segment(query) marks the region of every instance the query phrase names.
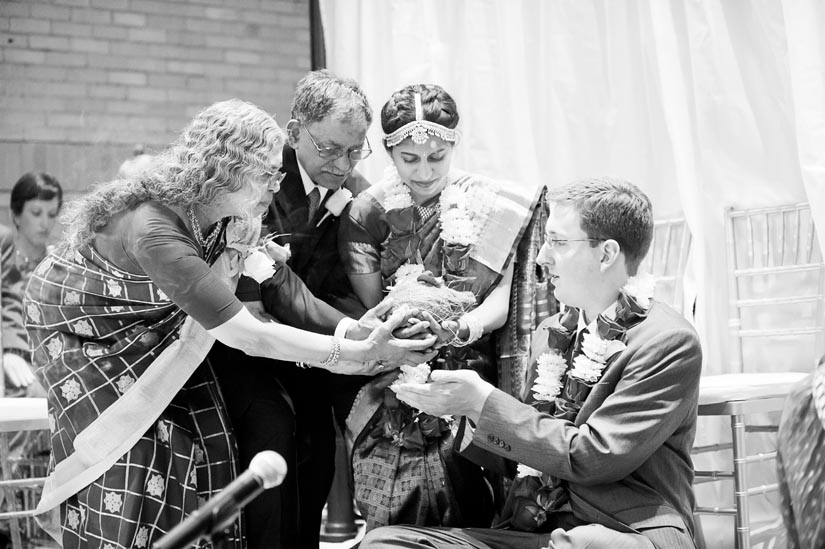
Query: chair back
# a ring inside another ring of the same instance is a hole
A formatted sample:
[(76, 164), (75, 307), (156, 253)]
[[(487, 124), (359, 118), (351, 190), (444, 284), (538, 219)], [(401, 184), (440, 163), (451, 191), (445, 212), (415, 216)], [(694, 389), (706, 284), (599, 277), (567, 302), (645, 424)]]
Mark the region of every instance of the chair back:
[(650, 273), (655, 280), (654, 299), (666, 303), (678, 311), (684, 314), (684, 277), (692, 236), (684, 218), (677, 219), (659, 220), (654, 222), (654, 233), (652, 242), (648, 253), (640, 265), (638, 273)]
[(823, 343), (825, 303), (825, 267), (808, 203), (800, 203), (767, 208), (744, 210), (728, 209), (726, 213), (726, 232), (728, 251), (729, 309), (729, 331), (731, 339), (731, 372), (742, 372), (810, 370), (825, 350)]

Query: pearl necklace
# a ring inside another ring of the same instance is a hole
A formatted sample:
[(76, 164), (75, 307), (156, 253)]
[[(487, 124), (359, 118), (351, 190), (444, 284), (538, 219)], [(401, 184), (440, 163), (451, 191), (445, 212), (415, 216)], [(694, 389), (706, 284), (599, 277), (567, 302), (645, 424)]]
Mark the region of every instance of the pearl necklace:
[(194, 211), (194, 207), (190, 206), (187, 210), (187, 215), (192, 225), (196, 242), (200, 245), (204, 252), (208, 251), (214, 245), (220, 231), (220, 223), (215, 225), (205, 240), (203, 239), (201, 228)]

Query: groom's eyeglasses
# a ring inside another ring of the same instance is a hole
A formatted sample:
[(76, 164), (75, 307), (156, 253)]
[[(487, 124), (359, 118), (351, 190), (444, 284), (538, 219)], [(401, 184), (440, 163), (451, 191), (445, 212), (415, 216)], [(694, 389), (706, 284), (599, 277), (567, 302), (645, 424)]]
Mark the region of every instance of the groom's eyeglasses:
[(549, 238), (545, 240), (545, 244), (551, 249), (559, 249), (563, 248), (567, 246), (569, 242), (598, 242), (604, 239), (591, 238), (577, 239), (553, 239)]
[[(302, 127), (306, 132), (317, 151), (319, 157), (326, 159), (337, 159), (343, 156), (345, 153), (343, 149), (339, 147), (319, 147), (315, 139), (304, 124), (300, 123)], [(372, 152), (368, 139), (365, 135), (365, 146), (361, 148), (351, 149), (346, 153), (350, 161), (356, 162), (367, 158)]]

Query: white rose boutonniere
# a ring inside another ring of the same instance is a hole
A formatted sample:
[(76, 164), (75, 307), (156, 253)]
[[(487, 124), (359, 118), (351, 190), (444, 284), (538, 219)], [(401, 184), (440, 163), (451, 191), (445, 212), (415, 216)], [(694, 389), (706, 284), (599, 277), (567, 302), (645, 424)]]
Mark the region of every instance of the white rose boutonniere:
[(260, 284), (267, 280), (275, 274), (277, 267), (274, 263), (272, 258), (266, 253), (259, 249), (254, 249), (244, 258), (242, 274), (253, 279)]
[(325, 219), (331, 215), (337, 217), (341, 214), (346, 205), (351, 201), (353, 197), (352, 192), (348, 189), (341, 187), (331, 195), (324, 205), (327, 211), (325, 214), (316, 226), (319, 226)]

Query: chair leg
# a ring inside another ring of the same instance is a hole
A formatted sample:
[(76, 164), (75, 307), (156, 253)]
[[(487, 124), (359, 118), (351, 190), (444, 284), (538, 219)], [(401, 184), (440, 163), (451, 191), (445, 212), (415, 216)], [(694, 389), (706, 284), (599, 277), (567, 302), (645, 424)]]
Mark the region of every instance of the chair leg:
[(734, 483), (734, 501), (736, 510), (735, 521), (735, 540), (737, 549), (750, 549), (750, 535), (749, 512), (746, 449), (746, 435), (744, 415), (732, 415), (731, 420), (732, 443), (733, 449)]
[[(2, 471), (2, 480), (12, 480), (12, 466), (9, 457), (9, 452), (8, 433), (0, 433), (0, 468)], [(15, 517), (9, 518), (10, 532), (12, 540), (12, 547), (17, 548), (22, 547), (19, 518)], [(7, 506), (9, 511), (18, 511), (17, 506), (16, 491), (12, 488), (4, 487), (3, 489)]]

